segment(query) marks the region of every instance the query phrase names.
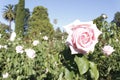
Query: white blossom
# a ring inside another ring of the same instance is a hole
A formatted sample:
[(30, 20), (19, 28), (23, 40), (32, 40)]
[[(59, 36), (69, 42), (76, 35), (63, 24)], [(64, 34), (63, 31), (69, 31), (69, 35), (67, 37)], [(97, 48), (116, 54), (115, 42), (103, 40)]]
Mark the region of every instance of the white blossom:
[(24, 51), (23, 52), (23, 47), (19, 45), (20, 46), (16, 46), (16, 53), (23, 53)]
[(7, 49), (7, 45), (0, 45), (0, 50), (2, 48)]
[(47, 36), (43, 36), (44, 41), (45, 40), (48, 40), (48, 37)]
[(4, 45), (3, 48), (7, 49), (7, 45)]
[(35, 50), (31, 49), (25, 49), (25, 51), (28, 57), (32, 59), (36, 56), (35, 53), (36, 53)]
[(38, 40), (34, 40), (33, 43), (34, 46), (36, 46), (40, 43), (39, 42)]
[(3, 78), (7, 78), (9, 75), (7, 72), (1, 76), (3, 76)]

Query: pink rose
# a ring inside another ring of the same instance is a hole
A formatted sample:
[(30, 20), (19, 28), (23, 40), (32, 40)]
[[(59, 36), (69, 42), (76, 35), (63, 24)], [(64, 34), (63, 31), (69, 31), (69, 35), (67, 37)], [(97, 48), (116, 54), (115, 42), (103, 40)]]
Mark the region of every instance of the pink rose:
[(114, 48), (108, 45), (106, 47), (105, 45), (102, 49), (104, 54), (108, 56), (111, 54), (112, 54), (112, 52), (116, 51), (113, 49)]
[(71, 50), (72, 54), (82, 53), (83, 54), (87, 53), (91, 51), (92, 53), (94, 50), (94, 48), (96, 44), (98, 41), (98, 37), (101, 33), (101, 31), (99, 31), (95, 24), (94, 25), (92, 21), (90, 22), (83, 22), (85, 23), (78, 21), (80, 20), (77, 20), (72, 23), (66, 26), (64, 26), (65, 29), (68, 34), (68, 37), (66, 41)]

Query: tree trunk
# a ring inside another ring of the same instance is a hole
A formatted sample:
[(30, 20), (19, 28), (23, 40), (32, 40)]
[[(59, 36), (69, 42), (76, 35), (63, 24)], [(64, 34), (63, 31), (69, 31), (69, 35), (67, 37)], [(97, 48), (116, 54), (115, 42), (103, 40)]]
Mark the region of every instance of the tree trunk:
[(12, 32), (11, 25), (11, 19), (9, 22), (9, 32)]

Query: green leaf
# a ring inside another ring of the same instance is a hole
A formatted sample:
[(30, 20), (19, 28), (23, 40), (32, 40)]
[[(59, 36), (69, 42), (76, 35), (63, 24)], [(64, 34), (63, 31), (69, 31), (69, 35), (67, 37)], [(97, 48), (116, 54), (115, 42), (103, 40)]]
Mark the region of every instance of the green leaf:
[(63, 80), (63, 72), (61, 72), (59, 76), (58, 80)]
[(99, 76), (99, 72), (97, 68), (97, 65), (93, 62), (89, 62), (90, 64), (90, 71), (89, 69), (91, 76), (91, 78), (95, 79), (93, 80), (98, 80)]
[(82, 75), (88, 71), (89, 67), (89, 61), (83, 56), (84, 57), (79, 57), (75, 56), (75, 59), (74, 59), (78, 67), (80, 74)]
[(68, 80), (73, 80), (73, 75), (74, 73), (73, 72), (68, 70), (69, 69), (65, 69), (65, 79)]
[(18, 75), (17, 80), (21, 80), (21, 77), (19, 76)]

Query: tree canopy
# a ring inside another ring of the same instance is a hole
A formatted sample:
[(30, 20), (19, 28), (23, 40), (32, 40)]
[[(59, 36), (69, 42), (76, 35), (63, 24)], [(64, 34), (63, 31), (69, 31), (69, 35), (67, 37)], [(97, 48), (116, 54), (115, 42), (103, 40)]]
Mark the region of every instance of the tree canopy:
[(114, 16), (114, 18), (112, 22), (116, 23), (117, 26), (120, 27), (120, 12), (116, 12)]
[(42, 36), (46, 36), (51, 37), (53, 35), (54, 31), (52, 24), (50, 22), (48, 15), (47, 8), (46, 8), (42, 6), (39, 6), (35, 7), (29, 21), (29, 25), (28, 32), (29, 36), (36, 38), (40, 37), (40, 32)]

